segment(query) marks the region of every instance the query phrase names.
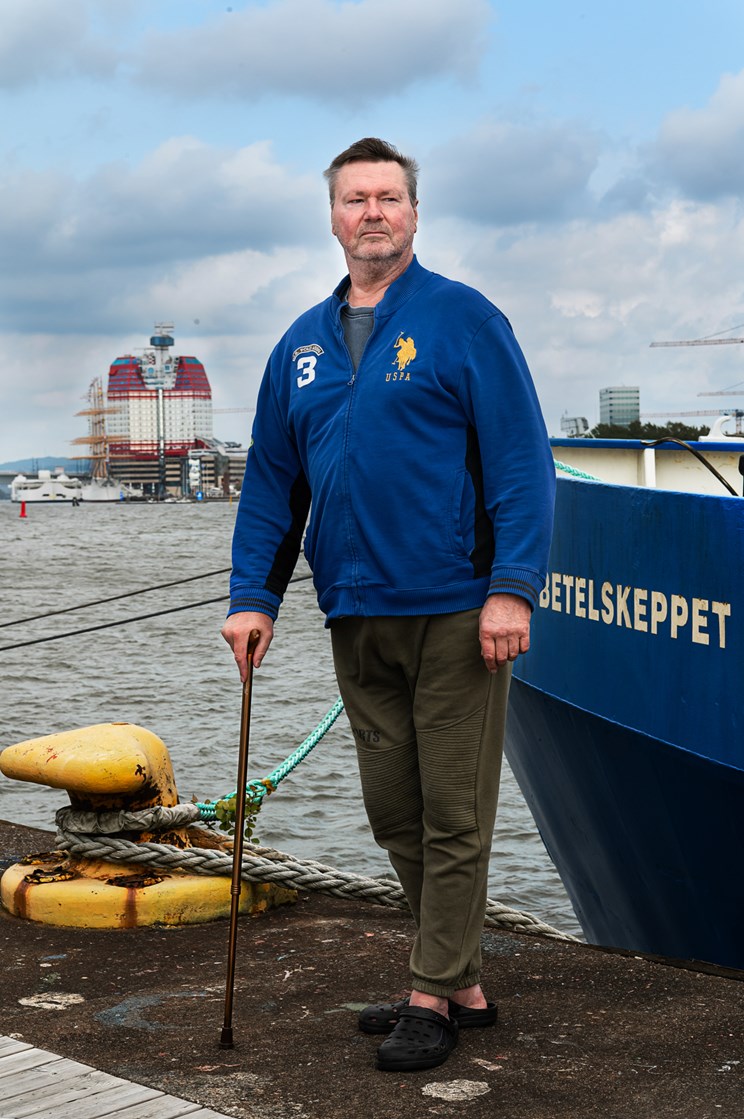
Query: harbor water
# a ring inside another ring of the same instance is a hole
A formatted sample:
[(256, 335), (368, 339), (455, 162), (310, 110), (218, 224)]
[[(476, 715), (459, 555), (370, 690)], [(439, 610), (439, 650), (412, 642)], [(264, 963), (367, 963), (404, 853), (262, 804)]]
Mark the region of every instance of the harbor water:
[[(171, 751), (180, 799), (214, 799), (235, 789), (242, 690), (230, 651), (219, 634), (227, 601), (227, 574), (218, 574), (178, 586), (116, 600), (117, 595), (228, 568), (235, 503), (201, 504), (29, 505), (23, 519), (18, 505), (0, 501), (0, 570), (2, 582), (0, 748), (26, 739), (100, 722), (133, 722), (159, 734)], [(262, 843), (362, 875), (389, 875), (387, 857), (372, 841), (361, 799), (352, 737), (343, 714), (306, 760), (265, 800), (255, 832)], [(249, 777), (264, 777), (302, 742), (337, 698), (329, 641), (306, 565), (301, 559), (283, 606), (270, 652), (254, 678)], [(565, 932), (581, 935), (572, 908), (511, 773), (505, 763), (489, 881), (489, 897), (535, 915)], [(0, 777), (0, 819), (51, 829), (56, 809), (68, 802), (64, 792)], [(89, 628), (93, 631), (22, 647), (22, 643)], [(189, 608), (116, 626), (110, 624), (182, 606)], [(103, 604), (54, 616), (46, 614), (100, 599)], [(35, 615), (45, 617), (15, 625), (4, 624)]]

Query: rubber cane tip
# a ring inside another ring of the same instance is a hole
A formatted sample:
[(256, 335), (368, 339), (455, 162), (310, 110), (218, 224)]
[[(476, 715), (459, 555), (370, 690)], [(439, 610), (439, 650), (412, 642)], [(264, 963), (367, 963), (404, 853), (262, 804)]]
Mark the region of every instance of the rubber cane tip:
[(223, 1027), (220, 1038), (219, 1045), (220, 1049), (230, 1049), (234, 1048), (233, 1039), (233, 1032), (231, 1027)]

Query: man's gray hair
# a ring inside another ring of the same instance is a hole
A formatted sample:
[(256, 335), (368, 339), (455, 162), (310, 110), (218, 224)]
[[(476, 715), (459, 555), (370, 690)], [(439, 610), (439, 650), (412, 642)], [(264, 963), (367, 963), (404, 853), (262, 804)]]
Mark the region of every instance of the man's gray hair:
[(419, 168), (415, 160), (402, 154), (396, 147), (385, 141), (371, 136), (357, 141), (335, 158), (324, 173), (329, 185), (330, 201), (332, 206), (335, 199), (335, 188), (338, 175), (342, 167), (353, 162), (396, 162), (404, 171), (410, 202), (415, 206), (417, 199), (417, 179)]

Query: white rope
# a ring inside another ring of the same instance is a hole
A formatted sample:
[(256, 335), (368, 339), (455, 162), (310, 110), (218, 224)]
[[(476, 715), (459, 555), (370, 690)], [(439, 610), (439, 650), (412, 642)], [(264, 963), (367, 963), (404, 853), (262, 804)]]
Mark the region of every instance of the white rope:
[[(68, 815), (72, 810), (64, 809), (57, 814), (58, 829), (56, 846), (74, 855), (94, 860), (117, 861), (158, 867), (169, 870), (183, 870), (193, 874), (228, 876), (232, 874), (233, 859), (231, 854), (200, 847), (181, 848), (151, 842), (135, 843), (106, 834), (91, 834), (90, 813)], [(402, 888), (396, 880), (387, 878), (369, 878), (336, 869), (311, 860), (298, 860), (287, 854), (273, 849), (251, 845), (243, 854), (241, 878), (249, 882), (271, 882), (289, 889), (320, 891), (337, 897), (356, 898), (395, 908), (409, 909)], [(487, 899), (485, 924), (515, 931), (543, 935), (550, 938), (578, 942), (578, 938), (560, 932), (531, 915), (513, 910), (499, 902)], [(138, 830), (131, 825), (136, 820), (141, 830), (153, 830), (152, 813), (161, 811), (157, 809), (139, 813), (127, 813), (127, 831)], [(166, 828), (174, 826), (168, 816), (175, 810), (167, 809), (164, 816)], [(84, 831), (81, 822), (89, 825)], [(108, 821), (99, 831), (110, 825)]]
[(89, 812), (77, 811), (70, 807), (59, 809), (55, 815), (55, 821), (60, 831), (96, 835), (114, 835), (124, 832), (163, 831), (192, 824), (200, 819), (200, 811), (197, 805), (185, 802), (172, 806), (157, 805), (148, 809), (132, 811)]

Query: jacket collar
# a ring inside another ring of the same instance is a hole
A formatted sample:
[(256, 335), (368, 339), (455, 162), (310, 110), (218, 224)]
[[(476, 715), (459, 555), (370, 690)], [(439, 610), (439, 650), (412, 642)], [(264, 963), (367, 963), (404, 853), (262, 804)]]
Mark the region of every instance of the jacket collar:
[[(430, 275), (429, 271), (421, 266), (415, 255), (407, 268), (388, 288), (383, 298), (375, 307), (375, 318), (379, 320), (390, 316), (422, 286)], [(348, 273), (334, 290), (331, 299), (332, 308), (336, 319), (340, 316), (341, 308), (346, 305), (346, 294), (351, 280)]]

